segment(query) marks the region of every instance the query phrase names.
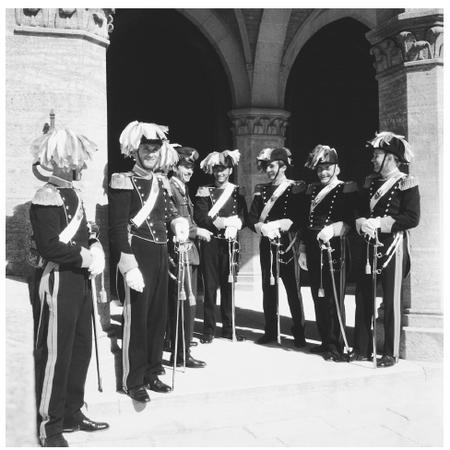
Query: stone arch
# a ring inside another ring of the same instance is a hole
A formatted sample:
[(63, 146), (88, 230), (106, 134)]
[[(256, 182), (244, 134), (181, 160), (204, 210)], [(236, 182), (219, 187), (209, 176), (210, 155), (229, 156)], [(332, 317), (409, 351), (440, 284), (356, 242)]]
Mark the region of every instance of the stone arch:
[(210, 42), (216, 50), (224, 65), (224, 68), (230, 82), (230, 86), (232, 94), (233, 107), (238, 108), (246, 106), (250, 103), (250, 84), (245, 64), (245, 61), (241, 46), (237, 39), (215, 15), (210, 9), (179, 9), (177, 10), (198, 27), (198, 28)]
[(297, 32), (286, 50), (281, 61), (279, 85), (279, 98), (284, 98), (288, 78), (292, 67), (299, 53), (308, 40), (319, 30), (329, 24), (343, 18), (352, 18), (362, 23), (370, 29), (372, 29), (376, 26), (377, 20), (376, 18), (377, 10), (373, 9), (322, 9), (314, 11), (302, 25)]

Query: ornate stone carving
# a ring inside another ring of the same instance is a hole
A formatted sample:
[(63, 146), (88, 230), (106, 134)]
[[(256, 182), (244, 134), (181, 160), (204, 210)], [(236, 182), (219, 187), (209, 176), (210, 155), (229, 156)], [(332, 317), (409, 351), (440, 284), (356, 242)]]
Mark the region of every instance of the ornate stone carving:
[(107, 38), (109, 33), (113, 32), (113, 17), (114, 9), (108, 8), (60, 8), (54, 9), (26, 8), (22, 9), (16, 8), (15, 12), (17, 25), (21, 27), (25, 26), (30, 27), (47, 27), (57, 29), (72, 29), (85, 31)]
[(289, 113), (285, 111), (279, 113), (273, 112), (269, 110), (265, 113), (264, 111), (259, 112), (251, 112), (250, 110), (247, 112), (232, 112), (230, 115), (233, 125), (232, 131), (235, 136), (242, 135), (268, 135), (284, 137), (288, 120)]
[(403, 60), (400, 48), (397, 45), (392, 39), (387, 39), (383, 41), (372, 47), (370, 52), (374, 55), (375, 61), (374, 66), (377, 72), (378, 73), (383, 71), (395, 65), (402, 63)]
[(405, 61), (412, 61), (430, 59), (432, 58), (432, 53), (431, 46), (429, 42), (425, 40), (417, 40), (415, 34), (409, 31), (403, 31), (398, 34), (397, 38), (397, 42), (398, 42), (402, 51), (403, 59)]

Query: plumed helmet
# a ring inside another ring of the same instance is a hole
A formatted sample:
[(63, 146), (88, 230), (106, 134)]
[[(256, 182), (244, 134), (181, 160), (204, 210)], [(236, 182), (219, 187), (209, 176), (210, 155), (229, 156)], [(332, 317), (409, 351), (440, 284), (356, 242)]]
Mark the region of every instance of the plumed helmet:
[(406, 140), (404, 136), (398, 135), (388, 131), (383, 131), (376, 134), (375, 138), (368, 142), (368, 147), (375, 149), (379, 149), (392, 154), (396, 156), (401, 163), (408, 164), (412, 161), (413, 155), (410, 144)]
[(212, 174), (214, 166), (234, 167), (238, 165), (240, 157), (240, 153), (238, 149), (233, 150), (225, 150), (221, 152), (216, 151), (209, 154), (200, 162), (200, 167), (204, 172), (208, 174)]
[(310, 153), (306, 162), (304, 166), (310, 169), (315, 170), (319, 164), (338, 164), (339, 161), (337, 152), (335, 149), (325, 145), (318, 144)]
[(149, 123), (134, 121), (126, 125), (119, 138), (121, 153), (127, 156), (131, 156), (138, 149), (141, 142), (152, 142), (161, 143), (167, 139), (168, 127), (166, 126), (160, 125), (153, 123)]
[(47, 128), (46, 133), (32, 141), (31, 146), (31, 151), (34, 159), (33, 164), (39, 164), (46, 170), (53, 170), (54, 165), (61, 168), (66, 168), (70, 170), (80, 170), (87, 167), (86, 162), (92, 159), (94, 152), (97, 151), (97, 145), (85, 136), (76, 134), (71, 130), (67, 128)]
[(179, 158), (178, 165), (181, 165), (192, 166), (199, 157), (197, 150), (191, 147), (181, 146), (175, 148), (178, 154)]
[(259, 170), (265, 170), (266, 166), (274, 161), (283, 161), (287, 165), (292, 165), (291, 153), (289, 149), (284, 147), (277, 148), (265, 148), (260, 151), (256, 158), (257, 162), (257, 166)]

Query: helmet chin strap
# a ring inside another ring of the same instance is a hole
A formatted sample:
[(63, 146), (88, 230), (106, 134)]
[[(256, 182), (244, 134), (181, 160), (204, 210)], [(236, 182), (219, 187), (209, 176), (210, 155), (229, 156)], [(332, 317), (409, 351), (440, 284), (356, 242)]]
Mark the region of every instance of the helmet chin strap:
[(386, 159), (387, 154), (385, 151), (384, 155), (383, 160), (381, 164), (380, 169), (377, 171), (374, 172), (378, 175), (381, 175), (381, 170), (382, 172), (385, 163), (385, 159)]
[(332, 179), (334, 179), (335, 174), (336, 172), (336, 168), (337, 164), (334, 164), (333, 173), (331, 177), (329, 179), (327, 183), (325, 183), (325, 187), (326, 186), (330, 183)]

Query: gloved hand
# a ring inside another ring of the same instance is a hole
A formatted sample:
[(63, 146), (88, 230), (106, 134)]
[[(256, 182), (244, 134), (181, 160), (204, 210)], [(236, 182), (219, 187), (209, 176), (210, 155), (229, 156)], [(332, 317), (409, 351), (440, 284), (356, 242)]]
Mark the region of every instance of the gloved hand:
[(261, 227), (261, 234), (264, 236), (268, 237), (269, 239), (273, 239), (277, 237), (279, 238), (280, 236), (279, 229), (277, 224), (276, 222), (278, 221), (274, 221), (263, 224)]
[(196, 237), (197, 237), (202, 240), (209, 242), (211, 239), (212, 232), (206, 229), (198, 227), (197, 229), (197, 233)]
[(223, 217), (218, 217), (213, 221), (213, 225), (219, 230), (225, 228), (225, 218)]
[(224, 218), (224, 225), (225, 227), (229, 227), (229, 226), (237, 228), (239, 231), (242, 227), (242, 222), (239, 218), (238, 216), (232, 216)]
[(236, 227), (232, 226), (228, 226), (225, 228), (225, 232), (224, 234), (226, 239), (229, 239), (234, 240), (236, 237), (238, 229)]
[(94, 277), (100, 274), (104, 271), (105, 267), (105, 256), (101, 244), (97, 242), (90, 246), (90, 250), (92, 257), (92, 261), (88, 269), (91, 275)]
[(278, 222), (279, 229), (283, 232), (285, 232), (289, 230), (293, 223), (291, 219), (285, 218), (275, 221)]
[(184, 242), (188, 239), (189, 235), (189, 224), (187, 220), (186, 219), (182, 220), (177, 219), (179, 220), (175, 223), (174, 227), (175, 241), (180, 242)]
[(317, 238), (318, 241), (322, 241), (323, 243), (327, 243), (334, 235), (334, 230), (332, 225), (326, 225), (328, 226), (324, 226), (320, 232), (318, 233)]
[(302, 270), (308, 271), (307, 260), (306, 252), (302, 251), (300, 251), (298, 261), (299, 265)]
[(139, 292), (142, 292), (145, 286), (142, 274), (138, 267), (136, 267), (126, 272), (125, 276), (125, 280), (127, 284), (130, 288), (135, 290)]
[(380, 228), (380, 218), (378, 217), (376, 218), (370, 218), (366, 220), (366, 221), (362, 223), (361, 228), (362, 233), (365, 234), (369, 235), (372, 239), (375, 235), (375, 231), (379, 228)]

